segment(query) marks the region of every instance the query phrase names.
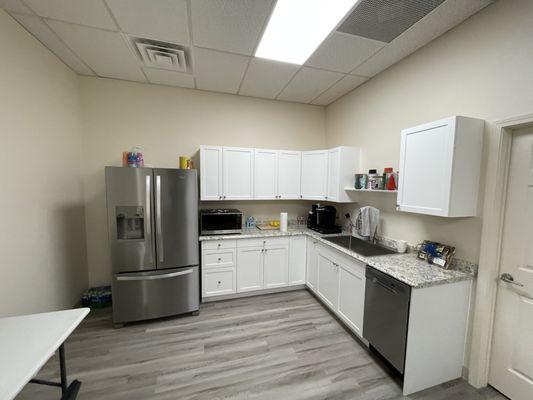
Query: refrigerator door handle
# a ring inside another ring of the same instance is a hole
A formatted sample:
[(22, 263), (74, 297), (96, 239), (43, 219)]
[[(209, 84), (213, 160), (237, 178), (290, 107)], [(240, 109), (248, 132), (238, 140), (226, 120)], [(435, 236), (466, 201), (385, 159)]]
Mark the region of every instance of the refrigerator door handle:
[(154, 280), (165, 279), (190, 274), (194, 271), (192, 269), (188, 269), (188, 270), (169, 273), (167, 274), (150, 275), (136, 276), (118, 276), (116, 281), (133, 281)]
[[(146, 217), (146, 235), (148, 240), (152, 243), (151, 224), (151, 190), (152, 186), (151, 181), (151, 175), (146, 175), (146, 213), (145, 211)], [(151, 258), (150, 262), (152, 265), (154, 260), (153, 257), (153, 251), (150, 251)]]
[(157, 240), (158, 248), (157, 250), (159, 262), (164, 262), (164, 247), (162, 229), (161, 206), (161, 176), (157, 174), (156, 179), (156, 216), (157, 236)]

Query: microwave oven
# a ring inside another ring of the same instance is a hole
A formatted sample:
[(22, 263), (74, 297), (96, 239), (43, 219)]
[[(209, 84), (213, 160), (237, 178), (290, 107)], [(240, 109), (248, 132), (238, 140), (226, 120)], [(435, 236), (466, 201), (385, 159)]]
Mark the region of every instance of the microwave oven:
[(200, 220), (199, 222), (201, 235), (233, 234), (238, 234), (242, 233), (242, 220), (243, 216), (242, 212), (236, 209), (202, 209), (200, 212)]

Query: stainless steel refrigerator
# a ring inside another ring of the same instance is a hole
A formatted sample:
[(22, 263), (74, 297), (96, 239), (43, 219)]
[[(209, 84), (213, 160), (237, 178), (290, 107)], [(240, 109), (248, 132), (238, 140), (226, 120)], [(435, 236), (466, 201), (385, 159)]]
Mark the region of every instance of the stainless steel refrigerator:
[(198, 212), (197, 175), (196, 170), (164, 169), (117, 167), (105, 167), (109, 238), (112, 268), (113, 319), (115, 324), (161, 317), (190, 312), (197, 312), (199, 307)]

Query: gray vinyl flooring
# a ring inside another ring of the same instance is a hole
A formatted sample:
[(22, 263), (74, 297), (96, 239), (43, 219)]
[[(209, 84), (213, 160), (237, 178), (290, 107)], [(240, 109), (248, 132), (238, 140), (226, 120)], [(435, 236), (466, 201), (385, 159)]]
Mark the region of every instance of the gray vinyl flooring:
[[(387, 368), (364, 348), (311, 294), (304, 290), (203, 304), (199, 315), (165, 319), (129, 325), (121, 329), (113, 329), (110, 309), (93, 311), (67, 341), (66, 349), (69, 378), (82, 380), (82, 387), (78, 399), (239, 399), (358, 399), (362, 400), (403, 399), (400, 385)], [(461, 379), (406, 397), (421, 400), (495, 400), (505, 398), (491, 388), (477, 391)], [(16, 399), (60, 399), (58, 388), (29, 384)], [(42, 370), (38, 377), (48, 379), (58, 379), (58, 357), (53, 357)]]

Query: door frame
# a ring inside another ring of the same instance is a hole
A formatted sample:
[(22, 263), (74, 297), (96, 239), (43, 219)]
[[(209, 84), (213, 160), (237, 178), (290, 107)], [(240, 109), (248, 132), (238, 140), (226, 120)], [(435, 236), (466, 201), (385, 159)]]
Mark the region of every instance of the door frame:
[(503, 230), (512, 142), (514, 130), (533, 126), (533, 114), (527, 114), (493, 122), (489, 127), (488, 148), (486, 164), (485, 187), (483, 211), (479, 266), (476, 288), (475, 310), (472, 328), (471, 347), (468, 382), (477, 389), (488, 385), (497, 292), (500, 267)]

